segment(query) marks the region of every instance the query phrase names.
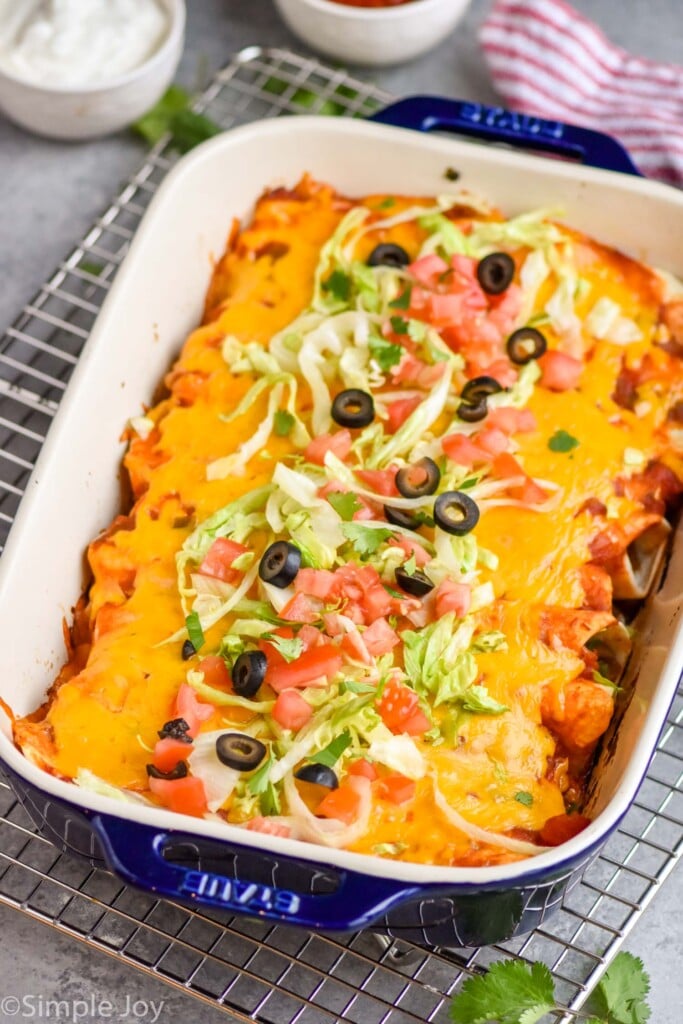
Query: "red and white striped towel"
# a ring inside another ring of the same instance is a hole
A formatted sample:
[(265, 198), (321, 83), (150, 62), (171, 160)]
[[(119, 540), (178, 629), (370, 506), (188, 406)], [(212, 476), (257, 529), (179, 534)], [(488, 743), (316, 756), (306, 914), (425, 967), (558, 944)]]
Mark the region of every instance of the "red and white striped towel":
[(509, 106), (520, 111), (591, 127), (615, 135), (626, 147), (643, 174), (683, 186), (683, 68), (668, 64), (659, 64), (632, 55), (611, 43), (600, 29), (562, 0), (497, 0), (480, 30), (480, 40), (494, 85)]

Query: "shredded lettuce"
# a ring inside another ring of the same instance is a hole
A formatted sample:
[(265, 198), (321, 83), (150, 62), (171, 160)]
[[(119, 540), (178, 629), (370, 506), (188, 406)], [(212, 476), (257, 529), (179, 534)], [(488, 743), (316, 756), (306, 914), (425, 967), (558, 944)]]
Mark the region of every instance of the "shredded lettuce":
[(256, 701), (210, 686), (204, 682), (204, 672), (192, 669), (187, 672), (187, 682), (202, 699), (219, 707), (237, 707), (251, 712), (255, 715), (260, 714), (269, 714), (274, 706), (275, 700)]
[(194, 749), (188, 760), (188, 765), (193, 775), (201, 779), (204, 789), (209, 810), (215, 812), (221, 807), (232, 793), (240, 776), (240, 772), (227, 766), (218, 758), (216, 750), (216, 741), (227, 729), (222, 729), (199, 734), (193, 742)]
[(442, 414), (450, 393), (450, 387), (453, 374), (453, 365), (446, 362), (444, 373), (429, 394), (409, 416), (397, 431), (386, 441), (375, 455), (367, 461), (368, 468), (380, 468), (389, 464), (395, 457), (406, 455), (420, 441), (424, 434)]
[(634, 320), (625, 317), (619, 304), (604, 295), (594, 305), (585, 320), (585, 327), (588, 332), (598, 339), (604, 339), (613, 343), (625, 345), (642, 340), (642, 332)]
[(470, 685), (466, 691), (462, 699), (462, 705), (465, 710), (482, 714), (498, 715), (510, 710), (507, 706), (493, 699), (488, 692), (485, 687), (478, 685)]
[(349, 269), (351, 260), (347, 252), (350, 241), (370, 215), (370, 209), (356, 205), (345, 215), (332, 235), (322, 248), (315, 274), (313, 298), (311, 304), (312, 309), (323, 314), (330, 314), (346, 307), (346, 302), (325, 291), (324, 283), (337, 268)]
[(79, 768), (73, 780), (79, 787), (99, 795), (108, 797), (119, 802), (143, 804), (150, 804), (142, 795), (114, 785), (101, 778), (88, 769)]
[(454, 255), (472, 255), (469, 239), (457, 225), (441, 213), (437, 212), (431, 212), (419, 218), (419, 225), (430, 234), (420, 250), (420, 257), (437, 252), (447, 257)]

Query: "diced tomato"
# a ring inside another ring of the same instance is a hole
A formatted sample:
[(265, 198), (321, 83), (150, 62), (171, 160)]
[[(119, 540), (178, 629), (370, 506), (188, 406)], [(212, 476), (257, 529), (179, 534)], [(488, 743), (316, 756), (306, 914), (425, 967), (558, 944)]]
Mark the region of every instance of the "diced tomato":
[(258, 816), (249, 820), (246, 824), (245, 829), (268, 835), (282, 837), (286, 838), (290, 836), (291, 830), (289, 826), (281, 822), (279, 822), (267, 817)]
[(393, 772), (381, 778), (378, 783), (377, 788), (379, 795), (393, 803), (399, 805), (407, 802), (413, 798), (415, 794), (416, 785), (413, 780), (397, 772)]
[(299, 592), (291, 598), (280, 612), (280, 618), (287, 621), (302, 623), (311, 623), (316, 621), (320, 618), (320, 614), (314, 605), (307, 596)]
[(390, 433), (395, 433), (417, 407), (421, 404), (422, 398), (418, 396), (409, 397), (395, 400), (387, 405), (387, 428)]
[(198, 817), (202, 817), (207, 810), (207, 804), (203, 782), (199, 777), (189, 776), (175, 780), (166, 780), (150, 777), (148, 781), (149, 787), (152, 793), (157, 796), (163, 805), (172, 811)]
[(294, 579), (294, 587), (296, 591), (329, 603), (339, 598), (339, 582), (335, 574), (329, 570), (306, 568), (301, 568)]
[(442, 258), (435, 254), (429, 254), (418, 259), (411, 264), (408, 269), (413, 278), (428, 287), (432, 287), (438, 282), (438, 278), (448, 270), (448, 265)]
[(554, 350), (545, 352), (538, 361), (542, 374), (540, 383), (551, 390), (562, 391), (577, 388), (583, 368), (582, 364), (578, 359), (558, 351)]
[(230, 674), (226, 663), (224, 659), (217, 655), (210, 655), (203, 658), (198, 664), (198, 668), (204, 675), (204, 682), (209, 686), (230, 691), (232, 690), (232, 683)]
[(509, 442), (507, 435), (501, 430), (493, 426), (487, 426), (476, 435), (476, 443), (491, 456), (495, 457), (501, 454), (507, 450)]
[(509, 494), (528, 505), (536, 505), (541, 504), (548, 499), (548, 494), (536, 483), (531, 478), (527, 478), (521, 487), (511, 489)]
[(545, 822), (539, 837), (542, 844), (548, 846), (558, 846), (577, 835), (590, 824), (590, 819), (579, 813), (569, 815), (563, 814), (552, 817)]
[(400, 731), (411, 736), (420, 736), (431, 729), (431, 724), (429, 720), (422, 710), (418, 708), (405, 720)]
[(362, 800), (363, 788), (356, 783), (362, 783), (367, 787), (367, 782), (358, 776), (348, 778), (335, 790), (331, 790), (323, 799), (316, 809), (316, 815), (342, 821), (347, 824), (353, 823), (358, 817)]
[(429, 320), (437, 327), (460, 323), (463, 317), (463, 296), (459, 294), (430, 294), (428, 302)]
[(418, 709), (419, 701), (418, 695), (409, 687), (391, 678), (386, 685), (380, 699), (377, 704), (377, 709), (385, 725), (394, 733), (400, 733), (405, 731), (405, 724)]
[(351, 449), (352, 439), (350, 431), (346, 429), (342, 429), (332, 434), (325, 434), (311, 440), (305, 450), (305, 458), (310, 462), (324, 466), (325, 456), (329, 450), (342, 461), (346, 459)]
[(484, 365), (473, 367), (471, 376), (478, 376), (483, 375), (490, 376), (497, 380), (502, 387), (507, 388), (511, 387), (518, 380), (518, 372), (506, 356)]
[(372, 763), (363, 758), (360, 758), (349, 763), (347, 770), (349, 775), (365, 777), (373, 782), (378, 776), (377, 770)]
[(415, 385), (418, 379), (420, 372), (428, 365), (412, 353), (406, 352), (402, 357), (398, 364), (391, 369), (391, 378), (393, 383), (408, 383)]
[(308, 686), (321, 679), (324, 685), (341, 670), (343, 660), (339, 648), (331, 644), (323, 644), (302, 653), (294, 662), (268, 667), (265, 680), (275, 691), (279, 693), (286, 689)]
[(384, 496), (397, 496), (399, 492), (395, 484), (396, 468), (391, 466), (388, 470), (378, 470), (360, 469), (356, 471), (356, 474), (367, 486), (378, 494)]
[(172, 771), (180, 761), (186, 760), (192, 753), (194, 749), (193, 745), (170, 737), (166, 737), (157, 741), (155, 745), (153, 756), (153, 764), (159, 771), (166, 772)]
[(494, 408), (488, 413), (487, 424), (500, 430), (509, 435), (514, 433), (531, 432), (537, 429), (537, 422), (531, 410), (525, 409), (518, 409), (511, 406)]
[(442, 449), (449, 459), (461, 466), (468, 467), (490, 461), (490, 455), (464, 434), (456, 433), (442, 438)]
[(419, 568), (425, 565), (432, 559), (429, 553), (415, 540), (404, 535), (397, 535), (392, 541), (392, 546), (399, 547), (405, 552), (408, 558), (414, 555), (416, 564)]
[(492, 471), (495, 476), (500, 479), (519, 477), (525, 477), (526, 475), (518, 461), (510, 453), (503, 453), (494, 459), (492, 466)]
[(370, 654), (376, 658), (392, 650), (399, 642), (399, 636), (391, 627), (385, 618), (378, 618), (369, 626), (363, 634), (362, 638)]
[(272, 711), (272, 716), (283, 728), (297, 731), (309, 721), (313, 713), (313, 709), (295, 689), (285, 689), (279, 693)]
[(496, 457), (492, 465), (493, 474), (501, 479), (518, 477), (522, 478), (522, 483), (509, 488), (510, 496), (528, 505), (540, 504), (546, 500), (548, 496), (546, 492), (528, 476), (514, 457), (508, 453), (504, 453)]
[(301, 640), (304, 650), (320, 645), (328, 639), (322, 631), (316, 627), (310, 624), (304, 624), (300, 629), (298, 633), (298, 639)]
[(199, 573), (216, 578), (228, 583), (233, 583), (242, 578), (240, 571), (231, 568), (236, 558), (249, 550), (244, 546), (226, 538), (219, 537), (214, 541), (199, 567)]
[(437, 618), (440, 618), (451, 612), (455, 612), (458, 618), (464, 617), (469, 610), (471, 599), (470, 585), (453, 581), (447, 578), (438, 587), (435, 597)]
[(513, 329), (522, 305), (522, 290), (516, 283), (512, 283), (501, 295), (488, 297), (489, 307), (488, 318), (501, 332), (504, 336), (510, 334)]
[(193, 688), (188, 683), (183, 683), (180, 687), (176, 700), (175, 711), (175, 717), (182, 717), (189, 725), (188, 733), (193, 739), (199, 730), (201, 723), (209, 719), (215, 711), (213, 705), (199, 701)]

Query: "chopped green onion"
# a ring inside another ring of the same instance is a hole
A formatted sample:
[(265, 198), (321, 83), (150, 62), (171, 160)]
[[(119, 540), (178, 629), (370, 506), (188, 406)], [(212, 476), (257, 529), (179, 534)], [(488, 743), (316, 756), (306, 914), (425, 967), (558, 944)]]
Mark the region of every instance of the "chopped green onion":
[(196, 651), (199, 651), (205, 642), (205, 639), (199, 615), (195, 612), (191, 612), (186, 618), (186, 628), (188, 636)]

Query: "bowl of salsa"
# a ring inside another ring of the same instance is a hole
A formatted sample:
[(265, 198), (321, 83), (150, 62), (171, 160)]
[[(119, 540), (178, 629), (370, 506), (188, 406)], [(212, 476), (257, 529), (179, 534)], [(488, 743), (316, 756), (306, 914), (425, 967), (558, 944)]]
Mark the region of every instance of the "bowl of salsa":
[(434, 47), (451, 33), (469, 5), (469, 0), (275, 0), (276, 7), (290, 30), (315, 51), (346, 63), (368, 66), (387, 66), (399, 64), (416, 58)]

